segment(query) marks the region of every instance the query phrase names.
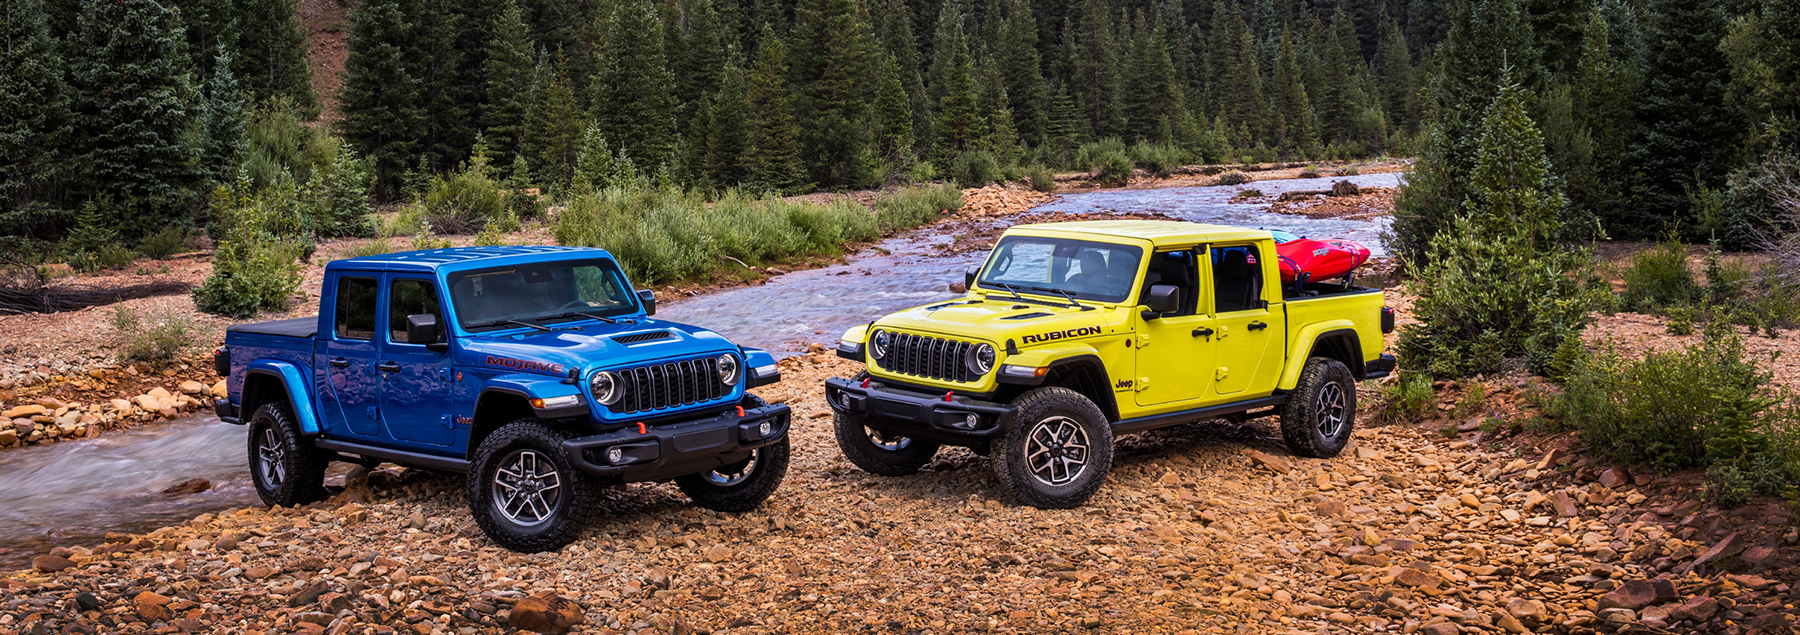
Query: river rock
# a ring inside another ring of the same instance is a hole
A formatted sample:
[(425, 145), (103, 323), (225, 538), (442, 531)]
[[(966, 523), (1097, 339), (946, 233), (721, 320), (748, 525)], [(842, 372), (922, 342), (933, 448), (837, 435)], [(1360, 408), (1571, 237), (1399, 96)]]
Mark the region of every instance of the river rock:
[(159, 400), (172, 398), (172, 394), (161, 386), (155, 387), (145, 393), (147, 395), (155, 398)]
[(11, 419), (15, 419), (26, 418), (37, 415), (43, 415), (49, 412), (43, 405), (37, 404), (27, 404), (18, 406), (4, 411), (0, 416)]
[(1251, 450), (1246, 452), (1253, 463), (1266, 468), (1277, 473), (1285, 474), (1292, 469), (1291, 465), (1285, 460), (1279, 457), (1257, 451)]
[(85, 592), (81, 592), (75, 598), (75, 603), (77, 610), (83, 612), (92, 611), (96, 611), (100, 609), (101, 604), (97, 597), (91, 593)]
[(37, 423), (28, 419), (15, 419), (13, 422), (14, 429), (21, 435), (30, 435), (39, 428)]
[(17, 442), (19, 438), (18, 432), (15, 430), (10, 429), (6, 430), (0, 430), (0, 446), (9, 446)]
[(211, 386), (209, 391), (212, 396), (216, 398), (224, 398), (228, 396), (228, 392), (227, 385), (225, 380), (221, 380)]
[(1681, 621), (1705, 622), (1711, 619), (1717, 612), (1720, 605), (1717, 600), (1709, 596), (1702, 595), (1691, 598), (1674, 609), (1669, 615), (1670, 619)]
[(1672, 583), (1666, 579), (1655, 580), (1634, 580), (1628, 581), (1599, 598), (1598, 603), (1602, 609), (1621, 608), (1637, 611), (1656, 603), (1678, 598)]
[(587, 620), (585, 613), (575, 602), (557, 595), (553, 590), (541, 590), (519, 601), (513, 608), (509, 617), (510, 625), (517, 629), (533, 631), (547, 635), (561, 635), (568, 632), (573, 626), (585, 624)]
[(75, 566), (74, 562), (65, 557), (52, 555), (33, 557), (32, 564), (33, 568), (43, 572), (54, 573), (60, 572)]
[(197, 381), (189, 380), (182, 382), (179, 387), (180, 391), (187, 395), (199, 395), (206, 391), (206, 386)]
[(151, 591), (143, 591), (132, 599), (134, 609), (139, 617), (147, 622), (166, 621), (172, 614), (166, 606), (174, 600), (170, 598)]
[(162, 494), (175, 495), (195, 494), (211, 489), (212, 485), (208, 479), (198, 477), (194, 477), (163, 489)]
[(288, 597), (288, 603), (289, 607), (300, 607), (311, 604), (330, 589), (327, 583), (322, 580), (312, 580)]

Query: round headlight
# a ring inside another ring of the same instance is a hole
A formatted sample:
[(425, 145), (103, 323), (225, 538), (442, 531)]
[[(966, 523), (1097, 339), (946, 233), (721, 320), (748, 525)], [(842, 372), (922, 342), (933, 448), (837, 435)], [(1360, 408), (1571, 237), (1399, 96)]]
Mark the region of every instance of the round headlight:
[(736, 357), (728, 353), (717, 358), (719, 378), (722, 383), (728, 385), (733, 385), (737, 382), (740, 371), (740, 366)]
[(590, 380), (590, 388), (595, 400), (604, 405), (610, 406), (617, 403), (622, 396), (621, 382), (618, 376), (610, 371), (602, 371), (594, 374)]
[(965, 362), (968, 369), (976, 375), (984, 375), (991, 371), (994, 365), (996, 353), (994, 347), (988, 344), (982, 344), (971, 349), (967, 352)]
[(869, 339), (868, 354), (874, 359), (879, 360), (884, 358), (888, 350), (891, 337), (888, 332), (881, 330), (876, 330)]

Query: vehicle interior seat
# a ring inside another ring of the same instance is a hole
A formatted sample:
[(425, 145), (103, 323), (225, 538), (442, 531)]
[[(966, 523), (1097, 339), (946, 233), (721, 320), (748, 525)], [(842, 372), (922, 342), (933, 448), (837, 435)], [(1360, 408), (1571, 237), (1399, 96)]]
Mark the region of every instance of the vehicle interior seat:
[(1260, 278), (1257, 269), (1250, 265), (1248, 251), (1245, 247), (1223, 249), (1217, 264), (1214, 277), (1215, 297), (1215, 311), (1219, 313), (1247, 310), (1253, 307), (1260, 294)]

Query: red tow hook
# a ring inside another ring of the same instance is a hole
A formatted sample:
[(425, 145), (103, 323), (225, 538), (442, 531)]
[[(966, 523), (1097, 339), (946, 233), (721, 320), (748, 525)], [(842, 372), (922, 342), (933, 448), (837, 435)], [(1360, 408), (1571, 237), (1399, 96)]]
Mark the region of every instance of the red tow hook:
[(871, 379), (869, 378), (865, 378), (861, 385), (862, 388), (865, 389), (869, 388), (870, 383)]
[(951, 402), (954, 400), (952, 399), (954, 392), (950, 391), (945, 394), (943, 401), (947, 402)]
[(747, 417), (744, 408), (740, 405), (736, 407), (737, 415), (741, 418)]
[(643, 422), (637, 422), (638, 429), (640, 434), (647, 434), (647, 428)]

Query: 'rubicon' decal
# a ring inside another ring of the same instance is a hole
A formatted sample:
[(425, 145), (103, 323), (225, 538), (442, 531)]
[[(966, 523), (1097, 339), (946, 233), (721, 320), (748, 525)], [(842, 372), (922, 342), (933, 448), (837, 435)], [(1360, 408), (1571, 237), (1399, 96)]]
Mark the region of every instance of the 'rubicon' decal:
[(557, 374), (565, 373), (564, 368), (561, 364), (548, 363), (528, 360), (522, 360), (489, 355), (484, 359), (487, 365), (519, 370), (547, 372)]
[(1099, 334), (1101, 333), (1101, 327), (1085, 327), (1061, 331), (1057, 331), (1040, 334), (1025, 335), (1022, 339), (1024, 344), (1040, 343)]

